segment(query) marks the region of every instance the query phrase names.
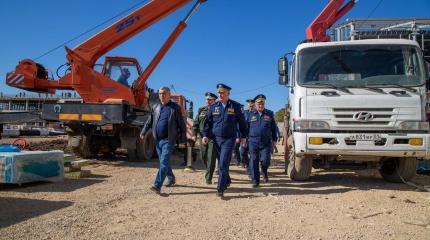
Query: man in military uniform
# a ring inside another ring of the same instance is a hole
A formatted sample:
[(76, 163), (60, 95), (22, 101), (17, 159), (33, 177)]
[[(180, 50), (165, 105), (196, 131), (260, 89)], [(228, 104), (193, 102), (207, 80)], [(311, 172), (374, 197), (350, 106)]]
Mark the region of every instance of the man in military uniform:
[(242, 138), (242, 143), (246, 144), (247, 128), (243, 113), (241, 110), (240, 104), (234, 101), (229, 99), (230, 92), (231, 88), (223, 84), (217, 84), (219, 101), (213, 104), (209, 109), (204, 123), (203, 138), (202, 140), (204, 144), (209, 144), (209, 137), (213, 137), (215, 147), (219, 161), (219, 176), (217, 190), (217, 196), (223, 197), (224, 192), (231, 183), (231, 180), (229, 174), (229, 167), (235, 142), (238, 127)]
[[(250, 172), (249, 167), (249, 160), (250, 162), (249, 155), (249, 150), (248, 146), (241, 145), (240, 150), (241, 158), (243, 167), (246, 167), (248, 171), (249, 172)], [(253, 110), (254, 106), (254, 100), (252, 99), (247, 99), (246, 101), (247, 103), (248, 109), (244, 111), (245, 120), (246, 122), (248, 121), (248, 117), (251, 111)]]
[[(208, 144), (203, 144), (200, 139), (200, 155), (203, 162), (206, 168), (205, 178), (207, 184), (212, 184), (212, 179), (215, 168), (216, 160), (216, 154), (214, 146), (214, 142), (212, 138), (209, 137)], [(210, 106), (213, 105), (217, 97), (215, 94), (208, 92), (205, 95), (206, 106), (202, 107), (198, 109), (198, 113), (195, 118), (193, 124), (192, 133), (193, 131), (193, 141), (196, 141), (199, 134), (202, 135), (203, 130), (204, 126), (204, 122), (207, 113)]]
[(261, 94), (255, 97), (255, 108), (249, 113), (247, 121), (248, 125), (248, 133), (249, 149), (251, 157), (250, 165), (252, 184), (254, 188), (259, 186), (260, 182), (260, 162), (263, 175), (264, 181), (268, 183), (268, 168), (270, 164), (271, 150), (276, 143), (277, 139), (276, 124), (273, 112), (265, 108), (265, 103), (266, 97)]

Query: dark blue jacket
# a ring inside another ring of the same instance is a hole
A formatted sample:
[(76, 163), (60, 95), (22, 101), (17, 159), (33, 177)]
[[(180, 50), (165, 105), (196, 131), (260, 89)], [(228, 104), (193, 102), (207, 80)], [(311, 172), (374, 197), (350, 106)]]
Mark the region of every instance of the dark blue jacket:
[(205, 120), (203, 132), (202, 131), (203, 137), (213, 137), (236, 138), (237, 134), (237, 128), (239, 128), (240, 135), (243, 137), (247, 137), (247, 128), (243, 113), (240, 104), (232, 100), (228, 100), (225, 108), (223, 108), (222, 103), (218, 101), (212, 105), (209, 109)]
[(248, 125), (248, 136), (249, 142), (257, 144), (262, 147), (266, 146), (271, 145), (272, 141), (277, 141), (277, 126), (275, 121), (273, 112), (267, 109), (264, 109), (261, 116), (259, 115), (258, 111), (254, 109), (253, 111), (249, 113), (247, 121)]
[[(186, 134), (186, 126), (184, 118), (181, 112), (181, 109), (179, 105), (171, 101), (167, 106), (171, 109), (170, 110), (168, 125), (168, 140), (173, 143), (177, 140), (180, 142), (186, 142), (187, 137)], [(158, 140), (156, 135), (156, 127), (160, 116), (161, 104), (157, 102), (152, 108), (150, 116), (147, 120), (142, 130), (141, 135), (152, 129), (152, 133), (155, 140)]]

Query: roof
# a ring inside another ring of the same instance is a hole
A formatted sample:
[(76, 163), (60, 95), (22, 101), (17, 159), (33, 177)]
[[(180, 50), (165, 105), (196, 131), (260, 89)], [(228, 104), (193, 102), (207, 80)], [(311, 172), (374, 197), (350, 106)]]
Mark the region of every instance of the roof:
[(328, 46), (326, 47), (335, 46), (356, 45), (409, 45), (417, 47), (419, 47), (418, 43), (416, 41), (403, 39), (368, 39), (364, 40), (352, 40), (346, 41), (324, 42), (317, 42), (303, 43), (297, 46), (296, 53), (301, 50), (305, 48), (317, 47), (321, 47)]

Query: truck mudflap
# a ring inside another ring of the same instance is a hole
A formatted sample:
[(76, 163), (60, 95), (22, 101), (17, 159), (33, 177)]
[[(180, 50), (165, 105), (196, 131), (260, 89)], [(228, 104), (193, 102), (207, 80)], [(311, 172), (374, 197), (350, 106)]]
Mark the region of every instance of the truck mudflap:
[(97, 104), (87, 103), (83, 104), (81, 103), (77, 104), (71, 103), (58, 103), (56, 104), (44, 104), (42, 107), (42, 111), (41, 118), (49, 121), (72, 122), (83, 122), (95, 125), (116, 124), (126, 124), (142, 126), (148, 117), (148, 112), (142, 110), (142, 109), (125, 104), (109, 104), (101, 103)]
[(430, 134), (419, 133), (403, 134), (368, 134), (370, 135), (365, 134), (361, 137), (353, 137), (354, 134), (316, 133), (305, 133), (295, 132), (294, 134), (295, 150), (297, 156), (306, 155), (332, 155), (355, 156), (378, 156), (382, 157), (386, 156), (393, 157), (406, 157), (427, 158), (429, 157), (430, 141)]

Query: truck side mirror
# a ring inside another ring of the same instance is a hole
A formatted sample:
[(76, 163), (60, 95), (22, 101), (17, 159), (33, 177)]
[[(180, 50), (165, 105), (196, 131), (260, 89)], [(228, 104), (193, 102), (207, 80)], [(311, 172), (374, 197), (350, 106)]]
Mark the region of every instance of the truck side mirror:
[(279, 83), (281, 85), (287, 85), (288, 83), (288, 59), (285, 57), (283, 57), (278, 60), (278, 65)]

